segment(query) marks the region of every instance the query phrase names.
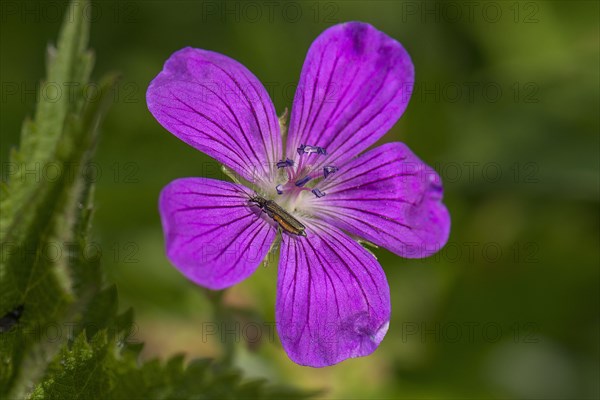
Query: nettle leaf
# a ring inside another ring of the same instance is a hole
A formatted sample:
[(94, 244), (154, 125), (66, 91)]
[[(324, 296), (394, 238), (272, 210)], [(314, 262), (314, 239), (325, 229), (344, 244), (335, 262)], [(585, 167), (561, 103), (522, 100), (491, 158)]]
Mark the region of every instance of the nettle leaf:
[[(116, 81), (115, 77), (108, 77), (100, 83), (97, 98), (87, 101), (84, 94), (92, 66), (93, 55), (86, 48), (89, 26), (83, 14), (86, 2), (76, 1), (71, 4), (56, 47), (50, 47), (48, 51), (48, 76), (41, 89), (48, 95), (39, 97), (34, 118), (23, 123), (20, 149), (11, 151), (9, 165), (11, 173), (2, 190), (0, 224), (0, 242), (2, 252), (0, 262), (0, 316), (9, 313), (17, 307), (22, 307), (22, 314), (18, 324), (0, 337), (0, 352), (4, 358), (0, 370), (0, 394), (22, 395), (43, 372), (48, 360), (60, 349), (60, 340), (48, 340), (48, 330), (60, 330), (77, 320), (83, 305), (99, 290), (102, 283), (100, 267), (92, 265), (94, 260), (82, 261), (81, 246), (86, 244), (91, 208), (92, 190), (84, 172), (90, 162), (100, 122), (107, 108), (109, 95)], [(21, 374), (22, 369), (27, 371), (27, 378)]]
[(316, 393), (267, 383), (263, 380), (246, 380), (237, 369), (206, 359), (194, 360), (186, 364), (183, 356), (177, 355), (165, 362), (154, 360), (140, 364), (139, 355), (143, 345), (132, 339), (135, 325), (131, 308), (119, 314), (117, 289), (106, 285), (100, 264), (100, 254), (89, 255), (90, 224), (93, 213), (93, 184), (85, 174), (94, 150), (101, 120), (107, 109), (116, 77), (110, 76), (102, 80), (95, 99), (87, 99), (83, 92), (88, 84), (94, 57), (87, 47), (90, 20), (83, 15), (88, 1), (72, 0), (55, 48), (48, 48), (47, 77), (41, 89), (46, 95), (39, 98), (34, 118), (25, 121), (22, 128), (20, 149), (10, 152), (9, 180), (1, 186), (0, 242), (2, 252), (0, 260), (0, 397), (5, 398), (57, 399), (149, 399), (165, 399), (260, 398), (269, 399), (313, 397)]
[(30, 397), (32, 399), (74, 399), (107, 398), (110, 390), (110, 378), (105, 368), (108, 366), (106, 360), (111, 347), (105, 334), (99, 333), (89, 343), (84, 334), (78, 335), (70, 349), (65, 348), (61, 349), (59, 356), (49, 365), (46, 379), (36, 387)]
[(131, 309), (117, 315), (118, 301), (116, 288), (112, 286), (99, 293), (88, 305), (84, 317), (74, 330), (76, 338), (65, 346), (50, 364), (43, 379), (35, 388), (29, 398), (34, 399), (87, 399), (91, 398), (114, 399), (266, 399), (294, 398), (299, 399), (314, 397), (318, 392), (308, 392), (285, 386), (268, 384), (265, 380), (245, 380), (239, 370), (216, 363), (209, 359), (196, 359), (186, 365), (184, 355), (177, 355), (163, 363), (156, 359), (143, 363), (138, 362), (141, 344), (132, 341), (133, 315)]
[(114, 350), (114, 345), (104, 332), (98, 332), (90, 342), (83, 333), (77, 337), (69, 349), (63, 349), (57, 358), (49, 367), (47, 377), (34, 390), (29, 398), (38, 400), (47, 399), (87, 399), (91, 398), (112, 399), (245, 399), (302, 399), (312, 397), (316, 394), (282, 386), (269, 385), (263, 380), (244, 381), (239, 371), (226, 368), (207, 359), (194, 360), (185, 367), (184, 356), (176, 356), (164, 363), (154, 359), (139, 366), (132, 355), (124, 356)]

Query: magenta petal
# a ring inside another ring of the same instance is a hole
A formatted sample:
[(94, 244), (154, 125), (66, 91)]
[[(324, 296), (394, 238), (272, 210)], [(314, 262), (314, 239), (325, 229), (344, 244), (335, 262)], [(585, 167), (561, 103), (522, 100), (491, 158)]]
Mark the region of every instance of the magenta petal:
[(412, 92), (414, 80), (414, 70), (410, 57), (400, 43), (365, 23), (352, 22), (333, 26), (322, 33), (311, 46), (305, 61), (294, 100), (290, 123), (287, 156), (291, 158), (297, 157), (296, 150), (301, 144), (320, 146), (328, 152), (327, 163), (338, 165), (355, 156), (375, 142), (395, 124), (405, 110)]
[(224, 164), (252, 182), (257, 182), (263, 179), (270, 181), (276, 169), (275, 164), (281, 154), (281, 140), (278, 119), (273, 105), (265, 89), (257, 78), (242, 65), (236, 61), (223, 55), (209, 51), (191, 48), (184, 48), (171, 56), (165, 64), (163, 69), (150, 84), (147, 93), (148, 108), (157, 120), (168, 130), (180, 139)]
[(324, 198), (313, 199), (314, 210), (326, 221), (357, 236), (368, 240), (401, 256), (409, 258), (421, 258), (436, 252), (447, 242), (450, 228), (450, 219), (448, 211), (442, 202), (443, 191), (441, 181), (437, 173), (413, 154), (407, 146), (402, 143), (388, 143), (369, 151), (340, 168), (324, 186), (320, 189), (328, 194)]
[(266, 220), (249, 207), (248, 199), (252, 192), (243, 186), (216, 180), (201, 178), (183, 178), (172, 182), (161, 191), (159, 206), (165, 236), (167, 257), (186, 277), (199, 285), (212, 289), (222, 289), (240, 282), (253, 273), (267, 254), (275, 237), (276, 231)]
[(307, 238), (283, 235), (279, 266), (276, 310), (277, 328), (283, 346), (290, 358), (298, 364), (316, 367), (332, 365), (349, 358), (369, 355), (375, 350), (387, 332), (390, 316), (390, 292), (384, 272), (374, 257), (356, 242), (337, 229), (307, 223)]

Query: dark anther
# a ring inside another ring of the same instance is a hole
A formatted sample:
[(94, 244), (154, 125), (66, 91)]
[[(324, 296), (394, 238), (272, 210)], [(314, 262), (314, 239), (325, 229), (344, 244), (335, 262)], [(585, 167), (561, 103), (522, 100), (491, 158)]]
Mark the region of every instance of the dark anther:
[(317, 146), (313, 146), (302, 144), (301, 144), (297, 151), (299, 155), (312, 153), (316, 153), (321, 155), (325, 155), (327, 154), (325, 149), (321, 147)]
[(326, 195), (326, 193), (320, 191), (320, 190), (316, 188), (312, 190), (312, 193), (318, 198), (320, 198)]
[(339, 169), (337, 167), (333, 166), (325, 166), (323, 169), (324, 174), (324, 178), (326, 178), (331, 174), (337, 172)]
[(294, 165), (294, 161), (288, 158), (285, 159), (287, 160), (282, 160), (277, 162), (277, 168), (279, 168), (290, 167)]
[(295, 184), (297, 187), (301, 187), (305, 185), (311, 178), (310, 176), (305, 176), (305, 177), (295, 182)]

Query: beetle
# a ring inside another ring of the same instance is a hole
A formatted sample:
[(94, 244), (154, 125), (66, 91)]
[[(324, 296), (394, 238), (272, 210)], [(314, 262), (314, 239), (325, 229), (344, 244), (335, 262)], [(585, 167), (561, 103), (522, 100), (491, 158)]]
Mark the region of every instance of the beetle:
[(266, 212), (268, 216), (277, 222), (278, 226), (286, 232), (294, 235), (306, 237), (305, 226), (284, 209), (272, 200), (268, 200), (258, 195), (252, 196), (249, 201), (258, 206), (262, 211)]

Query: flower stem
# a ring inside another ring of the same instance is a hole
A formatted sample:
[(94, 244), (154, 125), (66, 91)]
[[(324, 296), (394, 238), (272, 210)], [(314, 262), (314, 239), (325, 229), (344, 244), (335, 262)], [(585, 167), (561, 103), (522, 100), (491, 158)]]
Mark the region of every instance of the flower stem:
[(213, 319), (216, 325), (217, 340), (219, 340), (223, 348), (222, 365), (231, 366), (235, 357), (235, 334), (233, 335), (228, 334), (227, 327), (235, 327), (235, 320), (231, 312), (224, 302), (225, 290), (218, 291), (204, 290), (205, 293), (213, 308)]

